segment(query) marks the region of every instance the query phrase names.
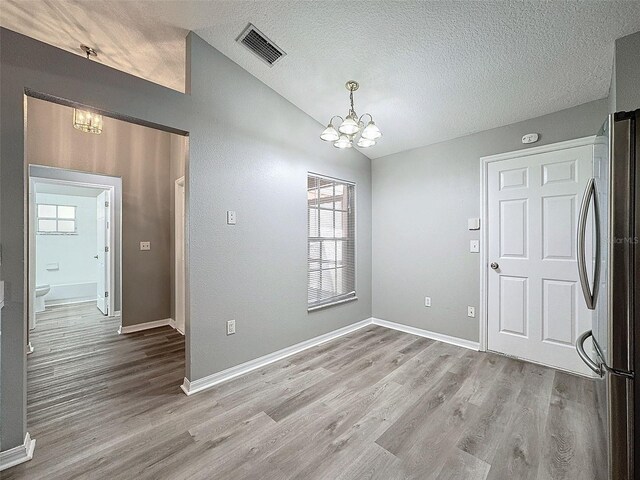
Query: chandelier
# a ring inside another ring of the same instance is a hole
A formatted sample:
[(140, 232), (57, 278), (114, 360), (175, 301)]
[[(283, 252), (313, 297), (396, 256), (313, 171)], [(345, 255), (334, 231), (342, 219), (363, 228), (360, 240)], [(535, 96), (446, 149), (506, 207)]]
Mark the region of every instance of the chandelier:
[(74, 108), (73, 115), (73, 127), (81, 131), (88, 133), (101, 134), (103, 125), (102, 115), (87, 111)]
[[(353, 94), (359, 87), (358, 81), (350, 80), (345, 85), (350, 94), (350, 108), (347, 117), (343, 119), (342, 117), (337, 115), (332, 117), (327, 127), (320, 136), (321, 139), (328, 142), (333, 142), (334, 147), (342, 149), (353, 147), (355, 141), (357, 147), (366, 148), (376, 144), (376, 140), (382, 136), (381, 132), (375, 124), (371, 115), (367, 112), (358, 118), (354, 108)], [(333, 120), (339, 118), (341, 122), (337, 129), (333, 126)], [(362, 119), (368, 116), (369, 120), (366, 126)]]
[[(88, 133), (101, 134), (103, 127), (103, 119), (102, 115), (92, 112), (75, 108), (73, 110), (73, 127), (83, 132)], [(91, 56), (96, 57), (98, 56), (97, 50), (81, 43), (80, 48), (86, 55), (86, 57), (89, 61)]]

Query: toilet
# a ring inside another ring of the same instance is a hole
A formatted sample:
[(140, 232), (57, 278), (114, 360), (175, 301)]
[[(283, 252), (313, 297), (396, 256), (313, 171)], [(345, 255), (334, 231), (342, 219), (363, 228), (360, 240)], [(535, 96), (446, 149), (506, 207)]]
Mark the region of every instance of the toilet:
[(50, 284), (45, 284), (36, 286), (34, 311), (37, 313), (45, 310), (45, 303), (44, 296), (49, 293), (50, 289)]

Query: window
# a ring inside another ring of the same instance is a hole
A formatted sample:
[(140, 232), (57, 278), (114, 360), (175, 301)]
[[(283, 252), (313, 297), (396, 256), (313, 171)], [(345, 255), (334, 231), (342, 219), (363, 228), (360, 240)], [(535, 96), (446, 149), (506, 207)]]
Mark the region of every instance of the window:
[(37, 204), (37, 232), (40, 234), (76, 234), (76, 206), (72, 206), (45, 204)]
[(312, 174), (308, 174), (308, 309), (312, 310), (356, 298), (355, 285), (355, 184)]

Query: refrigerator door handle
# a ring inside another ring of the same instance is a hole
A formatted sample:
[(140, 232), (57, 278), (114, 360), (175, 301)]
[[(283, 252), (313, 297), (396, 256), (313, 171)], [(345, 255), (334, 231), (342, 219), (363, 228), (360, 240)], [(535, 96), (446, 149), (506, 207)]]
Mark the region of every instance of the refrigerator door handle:
[(583, 361), (593, 372), (602, 377), (604, 373), (603, 372), (601, 366), (591, 359), (591, 357), (585, 352), (584, 347), (584, 343), (588, 337), (592, 337), (592, 330), (590, 330), (585, 332), (579, 336), (576, 342), (576, 349), (578, 354)]
[[(599, 215), (598, 204), (595, 189), (595, 179), (591, 178), (588, 182), (585, 190), (578, 218), (577, 241), (577, 258), (579, 278), (586, 304), (589, 309), (594, 310), (596, 301), (597, 290), (599, 281), (600, 234), (599, 225)], [(593, 288), (590, 287), (587, 273), (585, 240), (586, 242), (586, 227), (587, 223), (589, 206), (593, 197), (594, 207), (594, 214), (596, 234), (595, 256), (596, 260), (594, 269)]]
[(593, 342), (594, 349), (598, 357), (601, 361), (600, 368), (603, 374), (607, 372), (611, 374), (627, 378), (632, 380), (636, 377), (633, 371), (622, 370), (614, 368), (608, 366), (604, 360), (604, 356), (597, 342)]

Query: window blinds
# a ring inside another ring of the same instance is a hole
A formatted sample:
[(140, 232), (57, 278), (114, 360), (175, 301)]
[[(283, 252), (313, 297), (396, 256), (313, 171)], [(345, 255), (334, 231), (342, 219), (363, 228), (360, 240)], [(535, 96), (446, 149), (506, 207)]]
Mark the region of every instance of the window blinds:
[(309, 310), (339, 302), (355, 297), (355, 184), (312, 174), (308, 174), (308, 306)]

